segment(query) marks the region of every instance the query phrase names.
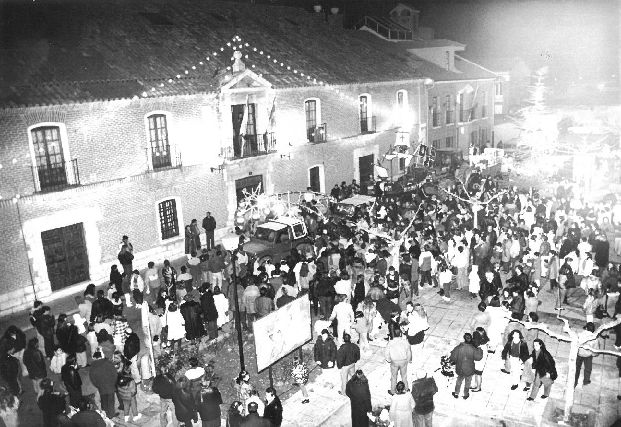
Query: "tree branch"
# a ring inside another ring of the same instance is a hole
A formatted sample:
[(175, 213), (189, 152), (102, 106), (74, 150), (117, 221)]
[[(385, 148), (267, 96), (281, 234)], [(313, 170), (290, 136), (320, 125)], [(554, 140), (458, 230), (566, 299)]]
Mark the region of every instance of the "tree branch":
[(522, 324), (527, 330), (535, 329), (539, 330), (545, 333), (551, 337), (561, 341), (571, 342), (572, 341), (571, 337), (567, 336), (560, 335), (560, 334), (549, 329), (546, 325), (536, 324), (515, 319), (511, 318), (512, 321)]
[(621, 357), (621, 351), (617, 351), (605, 349), (595, 349), (589, 346), (580, 346), (580, 348), (582, 348), (593, 352), (593, 353), (610, 355), (613, 356), (617, 357)]
[(602, 332), (608, 329), (610, 329), (620, 324), (621, 324), (621, 316), (618, 316), (616, 320), (608, 323), (603, 324), (597, 328), (594, 332), (595, 336), (599, 336)]

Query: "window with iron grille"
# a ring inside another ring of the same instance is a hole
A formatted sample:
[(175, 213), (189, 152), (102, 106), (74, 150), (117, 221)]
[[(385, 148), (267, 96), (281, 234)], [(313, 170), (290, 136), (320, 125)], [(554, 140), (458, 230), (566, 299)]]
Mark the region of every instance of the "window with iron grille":
[(437, 149), (440, 148), (440, 139), (436, 139), (432, 141), (432, 147)]
[(449, 136), (451, 137), (446, 137), (445, 142), (445, 147), (448, 148), (453, 148), (454, 146), (455, 137), (453, 136)]
[(314, 142), (314, 136), (318, 121), (317, 112), (317, 100), (306, 100), (305, 103), (305, 114), (306, 122), (307, 138), (309, 142)]
[(172, 165), (171, 151), (168, 137), (167, 122), (166, 114), (154, 114), (149, 116), (148, 115), (149, 135), (151, 153), (151, 158), (154, 169), (169, 167)]
[(179, 228), (176, 201), (174, 198), (160, 202), (158, 205), (158, 210), (159, 214), (161, 235), (162, 240), (168, 239), (179, 236)]
[(38, 178), (41, 189), (44, 190), (60, 186), (66, 185), (67, 181), (66, 166), (64, 158), (60, 133), (60, 128), (56, 126), (45, 126), (32, 129), (31, 131)]

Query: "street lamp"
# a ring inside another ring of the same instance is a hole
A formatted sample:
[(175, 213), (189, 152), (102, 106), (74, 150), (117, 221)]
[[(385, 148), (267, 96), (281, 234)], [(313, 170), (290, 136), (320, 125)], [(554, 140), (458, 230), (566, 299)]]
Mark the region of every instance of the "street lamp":
[(233, 268), (233, 272), (230, 285), (233, 285), (233, 292), (235, 312), (234, 313), (234, 320), (237, 336), (240, 363), (240, 371), (245, 371), (245, 363), (244, 359), (242, 335), (239, 306), (238, 295), (238, 280), (236, 272), (236, 267), (237, 253), (239, 246), (239, 240), (235, 239), (223, 239), (222, 244), (225, 250), (230, 251), (232, 255), (231, 260)]

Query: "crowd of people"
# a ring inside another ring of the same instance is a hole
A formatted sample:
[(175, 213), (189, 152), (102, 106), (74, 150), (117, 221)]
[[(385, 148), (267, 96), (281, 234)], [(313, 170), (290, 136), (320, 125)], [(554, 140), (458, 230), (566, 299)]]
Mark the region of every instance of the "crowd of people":
[[(438, 389), (433, 378), (416, 361), (421, 358), (429, 324), (425, 308), (418, 300), (422, 288), (436, 288), (445, 304), (451, 305), (456, 291), (478, 308), (462, 341), (443, 361), (443, 374), (457, 376), (453, 397), (458, 398), (464, 384), (463, 399), (483, 389), (482, 378), (488, 358), (502, 356), (512, 391), (524, 383), (525, 399), (534, 400), (543, 384), (542, 400), (547, 397), (557, 376), (555, 361), (531, 326), (539, 321), (540, 292), (554, 292), (559, 312), (584, 297), (582, 341), (596, 348), (595, 324), (605, 317), (620, 313), (618, 268), (609, 261), (609, 241), (621, 223), (621, 207), (613, 203), (590, 204), (581, 201), (566, 182), (557, 186), (554, 193), (545, 195), (531, 189), (502, 188), (498, 179), (480, 176), (475, 171), (466, 183), (456, 182), (431, 194), (419, 186), (414, 191), (390, 195), (379, 182), (367, 190), (376, 196), (373, 205), (357, 205), (352, 216), (314, 214), (312, 201), (301, 211), (314, 245), (313, 255), (295, 249), (283, 260), (259, 264), (244, 249), (242, 233), (238, 250), (228, 252), (214, 242), (215, 219), (208, 213), (202, 224), (207, 236), (207, 246), (202, 248), (196, 219), (186, 229), (187, 261), (177, 268), (166, 259), (159, 269), (150, 261), (143, 273), (134, 268), (133, 244), (123, 235), (118, 256), (120, 267), (112, 266), (107, 290), (90, 285), (78, 301), (79, 314), (53, 316), (50, 307), (36, 301), (30, 317), (37, 336), (30, 339), (17, 327), (9, 326), (0, 342), (0, 375), (14, 397), (22, 394), (22, 375), (29, 375), (46, 425), (112, 425), (116, 416), (128, 421), (141, 419), (137, 399), (139, 388), (158, 394), (161, 402), (161, 426), (171, 422), (189, 426), (200, 418), (203, 426), (219, 425), (224, 414), (230, 425), (281, 425), (284, 410), (275, 390), (269, 387), (262, 398), (243, 371), (232, 383), (237, 397), (226, 414), (221, 413), (222, 396), (197, 359), (192, 359), (181, 377), (157, 362), (163, 354), (179, 352), (186, 342), (211, 341), (235, 318), (249, 334), (255, 321), (297, 298), (310, 298), (315, 325), (314, 361), (321, 370), (338, 369), (340, 376), (339, 393), (350, 398), (353, 425), (431, 426), (434, 407), (433, 398)], [(359, 368), (373, 343), (382, 346), (391, 374), (388, 390), (392, 402), (387, 410), (373, 413), (367, 377)], [(309, 371), (304, 361), (295, 358), (290, 375), (307, 404), (312, 398), (308, 391)], [(584, 364), (583, 386), (589, 386), (594, 352), (581, 348), (577, 361), (576, 386)], [(340, 201), (360, 191), (356, 183), (333, 188), (332, 197)], [(89, 380), (97, 390), (84, 394), (80, 371), (89, 365)], [(139, 314), (135, 322), (127, 318), (129, 308)], [(616, 327), (616, 347), (621, 348), (621, 331)], [(621, 239), (615, 239), (615, 251), (621, 253)], [(416, 380), (410, 383), (407, 371), (415, 373)], [(50, 373), (61, 375), (53, 381)]]

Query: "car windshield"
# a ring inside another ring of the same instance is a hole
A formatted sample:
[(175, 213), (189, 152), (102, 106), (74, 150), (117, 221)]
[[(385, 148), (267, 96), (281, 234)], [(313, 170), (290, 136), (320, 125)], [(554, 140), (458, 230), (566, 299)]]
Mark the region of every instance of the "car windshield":
[(278, 235), (278, 231), (267, 228), (262, 227), (258, 226), (260, 227), (257, 227), (256, 232), (254, 236), (255, 239), (261, 240), (268, 241), (273, 243), (274, 242), (277, 235)]

